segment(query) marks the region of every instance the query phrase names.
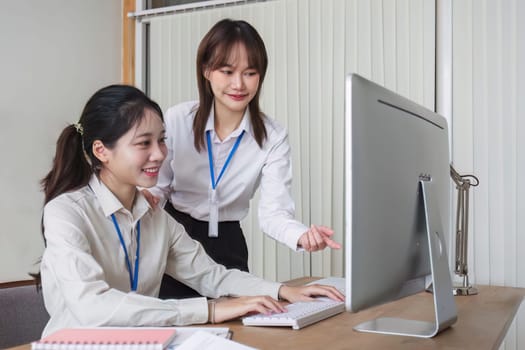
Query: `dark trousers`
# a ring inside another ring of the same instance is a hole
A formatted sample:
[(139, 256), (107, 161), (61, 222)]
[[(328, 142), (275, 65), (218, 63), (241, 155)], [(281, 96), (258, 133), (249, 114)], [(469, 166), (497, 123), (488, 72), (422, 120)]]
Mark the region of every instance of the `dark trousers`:
[[(238, 221), (231, 221), (219, 222), (218, 230), (219, 236), (215, 238), (208, 237), (208, 222), (194, 219), (189, 215), (175, 209), (168, 200), (164, 208), (169, 214), (185, 227), (188, 234), (194, 239), (200, 242), (209, 256), (218, 263), (230, 268), (234, 268), (244, 271), (248, 271), (248, 251), (244, 235)], [(164, 274), (161, 285), (159, 296), (162, 299), (179, 299), (200, 296), (198, 292), (178, 281), (166, 274)]]

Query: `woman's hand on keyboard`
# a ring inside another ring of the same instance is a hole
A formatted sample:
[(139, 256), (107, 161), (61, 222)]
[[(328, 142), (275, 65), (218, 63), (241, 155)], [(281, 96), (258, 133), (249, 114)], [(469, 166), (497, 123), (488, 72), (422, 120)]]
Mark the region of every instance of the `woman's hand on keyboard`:
[(282, 299), (288, 300), (289, 302), (308, 301), (314, 300), (314, 297), (320, 296), (324, 296), (337, 301), (344, 301), (344, 296), (339, 290), (332, 286), (316, 284), (295, 287), (289, 286), (283, 284), (279, 290), (279, 297)]
[(245, 315), (249, 313), (260, 313), (264, 314), (277, 313), (281, 313), (286, 311), (282, 303), (268, 296), (255, 296), (251, 297), (241, 297), (221, 298), (216, 300), (214, 315), (214, 322), (219, 323)]

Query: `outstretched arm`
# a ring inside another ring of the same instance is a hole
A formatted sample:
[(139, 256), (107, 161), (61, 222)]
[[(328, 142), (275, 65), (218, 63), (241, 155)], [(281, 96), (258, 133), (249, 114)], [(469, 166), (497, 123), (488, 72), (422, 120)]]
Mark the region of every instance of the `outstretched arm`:
[(324, 249), (327, 246), (334, 249), (340, 249), (340, 245), (332, 240), (333, 230), (324, 226), (313, 226), (309, 228), (295, 219), (295, 205), (291, 195), (292, 170), (291, 165), (290, 146), (288, 142), (286, 133), (282, 131), (281, 138), (273, 145), (263, 168), (260, 186), (259, 219), (262, 231), (278, 241), (282, 242), (293, 250), (304, 249), (310, 252)]

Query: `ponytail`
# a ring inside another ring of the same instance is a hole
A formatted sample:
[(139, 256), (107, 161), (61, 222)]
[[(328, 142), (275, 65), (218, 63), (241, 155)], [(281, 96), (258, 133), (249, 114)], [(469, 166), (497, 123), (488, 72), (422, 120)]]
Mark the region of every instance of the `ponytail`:
[(58, 139), (56, 146), (56, 152), (51, 170), (41, 181), (41, 185), (45, 196), (44, 205), (61, 194), (81, 187), (87, 185), (92, 174), (93, 170), (87, 159), (84, 155), (82, 130), (78, 123), (67, 126), (62, 132)]

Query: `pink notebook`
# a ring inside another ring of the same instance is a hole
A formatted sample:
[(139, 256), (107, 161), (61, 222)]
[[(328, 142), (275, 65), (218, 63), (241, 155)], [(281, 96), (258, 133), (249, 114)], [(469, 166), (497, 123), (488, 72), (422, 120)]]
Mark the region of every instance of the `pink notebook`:
[(46, 349), (55, 350), (68, 350), (92, 348), (93, 345), (97, 345), (96, 349), (113, 349), (125, 347), (126, 349), (135, 350), (149, 349), (161, 350), (168, 346), (175, 336), (175, 328), (159, 327), (130, 327), (126, 328), (116, 327), (98, 327), (96, 328), (72, 328), (60, 330), (38, 341), (32, 343), (32, 350)]

